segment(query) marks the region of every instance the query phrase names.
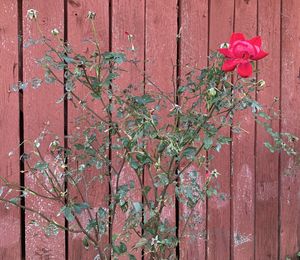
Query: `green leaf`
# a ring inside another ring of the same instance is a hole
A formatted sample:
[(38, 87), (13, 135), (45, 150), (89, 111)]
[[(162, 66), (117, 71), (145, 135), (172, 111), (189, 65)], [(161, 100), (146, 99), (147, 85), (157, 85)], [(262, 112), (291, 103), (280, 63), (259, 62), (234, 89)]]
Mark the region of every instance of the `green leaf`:
[(222, 147), (223, 146), (219, 143), (217, 143), (215, 147), (215, 149), (217, 152), (221, 152), (220, 151)]
[(203, 141), (204, 145), (204, 149), (207, 150), (209, 150), (211, 147), (213, 143), (213, 142), (212, 138), (211, 138), (207, 136), (206, 135)]
[(119, 255), (123, 254), (127, 252), (127, 248), (126, 244), (125, 244), (122, 242), (121, 241), (119, 246), (115, 245), (112, 245), (113, 249), (114, 252)]
[(9, 202), (12, 204), (17, 205), (20, 200), (20, 198), (16, 197), (14, 198), (9, 199)]
[(129, 188), (127, 184), (123, 184), (125, 185), (120, 185), (118, 189), (117, 194), (119, 198), (120, 199), (121, 199), (125, 197), (129, 190)]
[(130, 189), (134, 189), (135, 187), (135, 183), (132, 179), (131, 181), (130, 179), (129, 184)]
[(218, 142), (221, 144), (228, 144), (233, 140), (231, 138), (223, 136), (219, 136), (218, 138)]
[(135, 256), (131, 254), (127, 255), (129, 256), (129, 260), (137, 260)]
[(119, 247), (121, 255), (122, 254), (126, 252), (127, 252), (127, 247), (125, 243), (121, 242), (120, 241), (120, 246)]
[(93, 148), (87, 147), (86, 146), (85, 151), (86, 153), (91, 156), (95, 156), (96, 154), (96, 152)]
[(76, 214), (81, 214), (82, 211), (89, 208), (90, 207), (88, 203), (84, 202), (85, 203), (75, 203), (73, 206), (74, 210)]
[(71, 222), (71, 220), (72, 222), (75, 218), (72, 212), (72, 208), (68, 206), (64, 206), (61, 210), (63, 212), (66, 219)]
[(84, 145), (80, 144), (75, 144), (74, 147), (78, 150), (83, 150), (84, 149)]
[(47, 84), (51, 84), (55, 82), (56, 80), (52, 75), (51, 73), (46, 71), (45, 74), (45, 81)]
[(213, 188), (209, 188), (206, 192), (208, 198), (212, 197), (213, 195), (217, 195), (217, 190)]
[(106, 218), (107, 214), (107, 211), (101, 207), (98, 209), (98, 215), (101, 219)]
[(123, 212), (127, 212), (128, 208), (128, 201), (126, 201), (122, 199), (119, 201), (119, 205), (120, 207)]
[(119, 64), (120, 64), (127, 60), (126, 59), (125, 55), (122, 53), (110, 52), (107, 52), (103, 53), (103, 56), (106, 62), (114, 61), (115, 62)]
[(255, 100), (251, 100), (252, 113), (253, 112), (254, 113), (262, 109), (261, 105), (256, 101)]
[(167, 174), (165, 173), (163, 173), (158, 175), (155, 177), (159, 179), (153, 184), (157, 187), (164, 186), (165, 186), (169, 184), (169, 179)]
[(139, 153), (136, 155), (136, 159), (142, 164), (143, 164), (143, 165), (152, 163), (152, 160), (151, 159), (147, 154), (143, 153)]
[(111, 147), (112, 150), (121, 150), (122, 148), (122, 146), (118, 144), (112, 144)]
[(168, 145), (168, 143), (166, 141), (162, 140), (161, 142), (160, 140), (159, 146), (158, 144), (157, 151), (158, 153), (162, 153)]
[(274, 147), (268, 142), (264, 142), (265, 147), (272, 153), (276, 152), (275, 151)]
[(131, 157), (129, 157), (129, 163), (132, 168), (136, 170), (139, 169), (139, 165), (138, 162)]
[(146, 195), (150, 192), (151, 188), (150, 186), (144, 186), (144, 190), (143, 188), (144, 192), (145, 196)]
[(155, 101), (152, 97), (152, 96), (145, 94), (147, 95), (139, 96), (134, 97), (135, 102), (136, 102), (140, 105), (145, 105), (149, 103), (151, 103)]
[(86, 230), (89, 232), (90, 231), (97, 226), (97, 221), (94, 219), (90, 219), (86, 226)]
[(144, 246), (148, 243), (148, 239), (144, 238), (142, 238), (134, 245), (133, 249), (136, 249)]
[(259, 116), (267, 120), (271, 120), (272, 118), (264, 112), (262, 111), (261, 110), (258, 114)]
[(139, 202), (133, 202), (133, 207), (136, 213), (137, 213), (141, 212), (143, 207), (141, 203)]
[(198, 172), (194, 170), (193, 169), (190, 173), (189, 171), (189, 175), (190, 179), (194, 181), (197, 180), (198, 176)]
[(118, 234), (113, 234), (112, 236), (112, 240), (113, 242), (116, 241), (117, 237), (118, 239)]
[(107, 77), (104, 82), (104, 85), (110, 85), (113, 79), (117, 78), (119, 75), (116, 73), (110, 73)]
[(48, 169), (48, 163), (41, 161), (40, 161), (36, 163), (34, 167), (36, 170), (44, 171), (44, 170)]
[(193, 160), (195, 158), (197, 150), (195, 147), (188, 147), (183, 151), (182, 156), (187, 158), (189, 160)]
[(85, 236), (82, 241), (83, 245), (85, 248), (86, 249), (90, 248), (89, 247), (89, 245), (88, 238)]
[(99, 93), (91, 92), (91, 96), (96, 99), (100, 99), (101, 98), (101, 94)]
[(187, 87), (185, 86), (180, 86), (177, 91), (177, 92), (179, 95), (185, 92), (185, 91)]
[(66, 56), (63, 58), (66, 63), (75, 63), (75, 60), (73, 58)]
[(44, 230), (45, 235), (49, 237), (50, 236), (55, 236), (59, 233), (59, 229), (58, 228), (55, 224), (51, 223), (45, 227)]

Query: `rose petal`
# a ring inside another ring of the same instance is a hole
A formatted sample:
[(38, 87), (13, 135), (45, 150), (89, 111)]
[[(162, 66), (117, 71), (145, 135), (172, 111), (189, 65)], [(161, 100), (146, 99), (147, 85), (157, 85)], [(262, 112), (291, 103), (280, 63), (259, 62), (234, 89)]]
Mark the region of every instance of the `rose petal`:
[(222, 70), (226, 72), (233, 71), (239, 62), (238, 60), (228, 59), (230, 60), (227, 60), (223, 63), (222, 68)]
[(247, 41), (242, 41), (238, 40), (232, 45), (232, 49), (233, 57), (236, 58), (243, 58), (251, 56), (256, 56), (257, 52), (255, 49), (255, 48), (256, 47)]
[(248, 42), (259, 47), (261, 47), (262, 43), (261, 38), (260, 36), (257, 36), (249, 40), (248, 41)]
[(232, 33), (230, 40), (230, 45), (234, 43), (236, 41), (241, 40), (245, 40), (245, 36), (241, 33)]
[(225, 48), (220, 48), (218, 51), (226, 57), (231, 58), (233, 57), (232, 53), (229, 49)]
[(258, 60), (263, 58), (267, 56), (268, 54), (268, 53), (262, 50), (260, 50), (260, 52), (251, 59), (256, 60)]
[(251, 76), (252, 72), (252, 66), (250, 62), (243, 62), (245, 63), (241, 63), (238, 65), (238, 69), (237, 72), (241, 77), (246, 78), (250, 76)]

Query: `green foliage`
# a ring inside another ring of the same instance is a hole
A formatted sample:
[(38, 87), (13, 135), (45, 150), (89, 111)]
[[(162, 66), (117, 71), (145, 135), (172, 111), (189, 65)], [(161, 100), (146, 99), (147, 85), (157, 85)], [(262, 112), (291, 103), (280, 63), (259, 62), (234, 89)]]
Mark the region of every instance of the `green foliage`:
[[(195, 208), (208, 197), (217, 195), (217, 170), (210, 171), (213, 156), (204, 156), (212, 151), (222, 152), (222, 146), (230, 144), (232, 140), (231, 136), (224, 136), (220, 131), (225, 128), (232, 128), (232, 134), (239, 134), (242, 130), (240, 123), (233, 120), (234, 116), (245, 110), (252, 112), (255, 121), (265, 129), (272, 139), (265, 142), (265, 146), (272, 152), (284, 150), (288, 155), (297, 156), (293, 146), (298, 138), (288, 133), (277, 133), (271, 126), (273, 117), (264, 106), (254, 99), (254, 93), (261, 90), (260, 85), (254, 78), (244, 79), (238, 77), (233, 81), (232, 76), (221, 69), (224, 59), (214, 51), (210, 57), (210, 66), (200, 70), (194, 69), (181, 79), (181, 84), (173, 94), (165, 93), (142, 72), (145, 82), (131, 84), (124, 86), (122, 79), (126, 77), (126, 66), (138, 67), (138, 61), (127, 59), (125, 53), (111, 52), (100, 52), (98, 41), (93, 42), (95, 49), (88, 55), (74, 52), (70, 44), (60, 42), (59, 46), (53, 46), (50, 40), (43, 38), (43, 44), (49, 48), (43, 57), (36, 62), (45, 70), (43, 79), (34, 78), (30, 84), (34, 87), (40, 86), (44, 82), (48, 84), (59, 83), (66, 93), (56, 102), (61, 104), (65, 99), (76, 112), (77, 117), (70, 119), (74, 125), (68, 136), (68, 147), (61, 146), (56, 136), (47, 149), (51, 159), (46, 161), (39, 148), (43, 138), (36, 139), (27, 161), (30, 174), (47, 194), (40, 194), (26, 187), (26, 192), (32, 196), (42, 196), (60, 205), (60, 211), (53, 215), (62, 214), (69, 223), (69, 232), (80, 232), (84, 235), (82, 243), (85, 248), (92, 246), (97, 250), (97, 259), (103, 259), (110, 254), (114, 260), (121, 256), (126, 256), (131, 260), (136, 259), (133, 250), (141, 249), (153, 259), (173, 259), (175, 250), (183, 235), (174, 223), (170, 223), (162, 213), (176, 204), (175, 199), (190, 211), (188, 218), (184, 218), (186, 226), (192, 218)], [(36, 210), (37, 214), (50, 223), (44, 231), (49, 235), (57, 234), (57, 228), (68, 229), (60, 224)], [(15, 89), (25, 89), (29, 82), (15, 85)], [(6, 203), (18, 204), (19, 198), (9, 198)], [(107, 244), (102, 243), (109, 232), (112, 238)], [(130, 248), (128, 242), (134, 240), (134, 248)], [(0, 188), (0, 197), (4, 195), (4, 188)], [(42, 137), (49, 132), (43, 131)], [(104, 187), (109, 188), (109, 195)]]

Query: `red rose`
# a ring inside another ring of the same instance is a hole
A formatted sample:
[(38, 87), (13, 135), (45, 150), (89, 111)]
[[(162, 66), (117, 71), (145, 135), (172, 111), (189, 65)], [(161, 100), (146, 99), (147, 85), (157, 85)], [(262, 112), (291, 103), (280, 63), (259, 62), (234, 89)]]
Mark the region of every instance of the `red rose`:
[(227, 58), (222, 66), (222, 70), (226, 72), (233, 71), (237, 66), (237, 72), (240, 76), (245, 78), (250, 76), (252, 73), (252, 66), (250, 61), (255, 61), (263, 58), (269, 54), (261, 49), (261, 37), (259, 36), (253, 38), (247, 41), (242, 33), (233, 33), (230, 39), (229, 48), (222, 48), (218, 51)]

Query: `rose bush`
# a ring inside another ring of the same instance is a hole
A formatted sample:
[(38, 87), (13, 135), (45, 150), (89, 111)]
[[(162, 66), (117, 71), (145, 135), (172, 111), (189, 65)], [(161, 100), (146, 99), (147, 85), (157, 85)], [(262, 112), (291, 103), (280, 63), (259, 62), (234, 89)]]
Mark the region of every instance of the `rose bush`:
[[(25, 141), (31, 144), (33, 151), (26, 151), (22, 158), (26, 163), (27, 171), (23, 173), (36, 180), (35, 186), (18, 187), (2, 178), (0, 199), (5, 205), (12, 204), (33, 212), (39, 217), (34, 222), (49, 234), (55, 234), (58, 228), (70, 232), (82, 233), (83, 247), (94, 247), (96, 259), (117, 259), (121, 256), (128, 256), (130, 260), (135, 259), (134, 253), (136, 249), (153, 259), (176, 259), (175, 249), (186, 234), (187, 227), (191, 226), (190, 232), (196, 229), (197, 206), (205, 199), (217, 193), (217, 183), (218, 169), (211, 169), (212, 156), (206, 156), (206, 152), (222, 152), (222, 147), (231, 143), (231, 136), (223, 136), (219, 130), (230, 127), (235, 130), (232, 134), (238, 134), (241, 129), (239, 122), (234, 123), (233, 116), (243, 110), (250, 110), (253, 114), (253, 120), (265, 128), (273, 139), (273, 143), (264, 143), (271, 152), (282, 150), (291, 155), (295, 154), (293, 145), (297, 138), (289, 133), (278, 133), (273, 130), (270, 124), (277, 112), (272, 109), (266, 109), (253, 98), (253, 93), (264, 90), (262, 82), (250, 77), (252, 73), (251, 61), (262, 59), (268, 54), (262, 50), (260, 36), (247, 41), (241, 33), (233, 33), (228, 48), (222, 48), (210, 55), (210, 66), (200, 70), (192, 69), (177, 87), (174, 93), (163, 93), (147, 74), (143, 83), (119, 87), (118, 82), (127, 72), (121, 69), (123, 64), (130, 64), (138, 69), (138, 61), (134, 59), (127, 59), (125, 53), (109, 52), (101, 52), (96, 34), (93, 53), (87, 56), (82, 53), (74, 53), (70, 43), (59, 42), (57, 46), (43, 35), (38, 42), (46, 45), (48, 49), (45, 54), (38, 62), (45, 71), (44, 79), (38, 79), (39, 85), (58, 83), (66, 92), (57, 102), (67, 102), (80, 112), (80, 116), (72, 120), (76, 122), (75, 130), (68, 135), (69, 142), (67, 148), (57, 136), (48, 145), (48, 154), (41, 154), (40, 145), (47, 133), (46, 129), (34, 142)], [(39, 196), (58, 205), (59, 211), (54, 215), (64, 215), (69, 225), (52, 218), (38, 208), (29, 208), (20, 203), (19, 197), (13, 197), (14, 191), (22, 191), (21, 196), (33, 200)], [(182, 216), (184, 226), (181, 230), (164, 215), (164, 209), (174, 207), (177, 201), (186, 207), (187, 216)], [(91, 187), (96, 187), (100, 183), (107, 183), (110, 191), (104, 203), (98, 205), (91, 201), (89, 196), (95, 192)], [(38, 13), (34, 10), (30, 10), (27, 16), (38, 25)], [(134, 175), (128, 182), (121, 182), (124, 172), (132, 171)], [(131, 53), (135, 52), (132, 35), (127, 33)], [(123, 218), (122, 229), (114, 229), (117, 218)], [(89, 12), (88, 18), (94, 28), (95, 12)], [(88, 91), (88, 95), (78, 96), (76, 90), (84, 88)], [(233, 82), (231, 72), (237, 67), (237, 75)], [(150, 87), (145, 88), (145, 93), (137, 94), (139, 89), (143, 89), (147, 83)], [(140, 195), (140, 200), (130, 195), (133, 191)], [(64, 71), (64, 81), (56, 74)], [(53, 30), (52, 34), (55, 38), (60, 31)], [(107, 151), (114, 152), (115, 156), (111, 156)], [(85, 221), (80, 218), (84, 213)], [(144, 76), (146, 72), (139, 71)], [(129, 247), (129, 240), (133, 248)]]

